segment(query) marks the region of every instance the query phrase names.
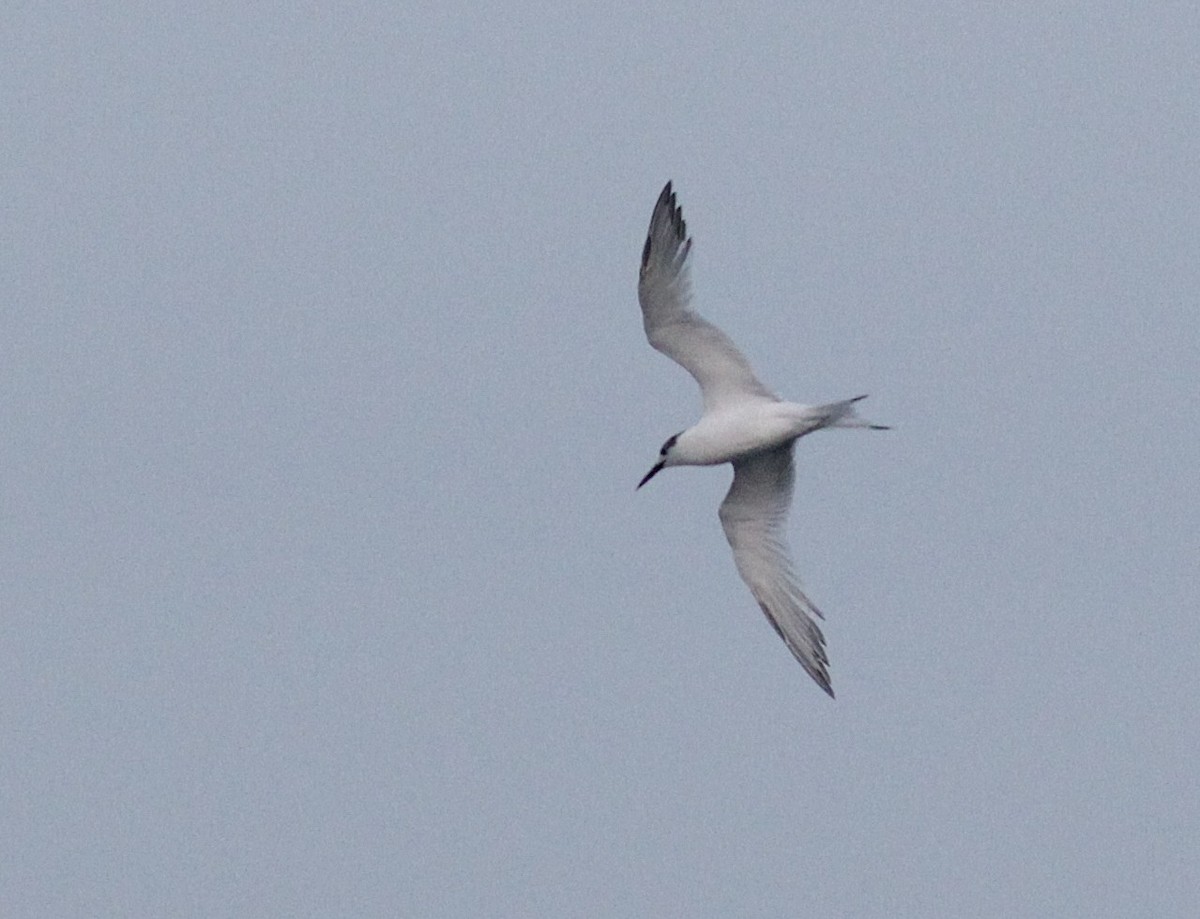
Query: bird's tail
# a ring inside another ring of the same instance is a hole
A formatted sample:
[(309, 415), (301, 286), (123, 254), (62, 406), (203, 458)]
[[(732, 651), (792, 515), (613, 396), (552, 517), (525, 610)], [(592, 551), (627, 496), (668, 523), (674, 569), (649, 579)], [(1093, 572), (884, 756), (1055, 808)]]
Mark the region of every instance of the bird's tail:
[(868, 396), (861, 395), (853, 398), (823, 405), (815, 406), (809, 410), (817, 422), (817, 428), (831, 427), (850, 428), (863, 428), (875, 430), (890, 430), (889, 426), (874, 424), (860, 417), (854, 405)]

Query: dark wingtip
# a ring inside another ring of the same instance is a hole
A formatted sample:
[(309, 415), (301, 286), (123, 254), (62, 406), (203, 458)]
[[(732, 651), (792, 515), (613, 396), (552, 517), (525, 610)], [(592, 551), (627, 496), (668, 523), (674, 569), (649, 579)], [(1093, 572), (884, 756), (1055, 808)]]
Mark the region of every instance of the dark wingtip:
[(675, 203), (672, 182), (668, 180), (662, 190), (656, 203), (655, 210), (657, 211), (663, 208), (668, 208), (673, 211), (675, 207)]
[[(660, 213), (665, 210), (678, 239), (682, 241), (686, 239), (686, 224), (682, 216), (682, 209), (677, 206), (672, 181), (668, 180), (664, 186), (657, 201), (651, 223), (652, 229)], [(652, 247), (651, 237), (648, 235), (642, 254), (642, 260), (641, 264), (643, 269), (647, 266)]]
[(682, 216), (682, 209), (677, 204), (672, 181), (668, 180), (661, 192), (655, 209), (664, 208), (668, 210), (672, 224), (680, 240), (686, 239), (686, 223)]
[(835, 698), (835, 696), (828, 670), (824, 667), (810, 669), (806, 666), (805, 668), (820, 688), (832, 698)]
[(672, 223), (676, 233), (678, 240), (683, 241), (687, 239), (687, 231), (686, 222), (682, 215), (682, 208), (677, 205), (674, 195), (671, 196), (671, 213)]
[(804, 668), (820, 688), (831, 698), (836, 698), (832, 686), (829, 674), (825, 667), (818, 668), (810, 668), (807, 664)]

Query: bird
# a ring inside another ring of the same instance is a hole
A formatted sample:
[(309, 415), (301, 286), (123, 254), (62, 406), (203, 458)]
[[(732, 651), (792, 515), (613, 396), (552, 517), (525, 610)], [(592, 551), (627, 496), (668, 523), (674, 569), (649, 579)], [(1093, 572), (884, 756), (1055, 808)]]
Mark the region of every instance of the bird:
[(830, 697), (834, 697), (824, 636), (816, 621), (825, 617), (804, 592), (792, 564), (785, 527), (794, 491), (794, 443), (801, 437), (824, 428), (889, 429), (862, 419), (855, 408), (865, 395), (817, 406), (783, 401), (760, 381), (746, 358), (726, 334), (691, 309), (690, 259), (692, 242), (671, 182), (667, 181), (654, 207), (639, 266), (638, 295), (648, 344), (683, 367), (700, 385), (703, 409), (699, 422), (665, 440), (653, 465), (637, 486), (638, 491), (666, 467), (733, 464), (733, 481), (717, 512), (738, 572), (771, 625), (806, 672)]

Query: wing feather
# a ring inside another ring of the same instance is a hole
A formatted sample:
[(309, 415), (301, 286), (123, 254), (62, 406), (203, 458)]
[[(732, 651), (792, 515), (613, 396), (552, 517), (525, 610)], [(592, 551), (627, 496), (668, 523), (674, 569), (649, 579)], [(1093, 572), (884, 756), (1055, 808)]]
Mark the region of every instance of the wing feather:
[(726, 334), (689, 309), (691, 294), (689, 263), (691, 240), (670, 182), (668, 181), (655, 205), (642, 255), (638, 290), (646, 335), (652, 347), (676, 361), (694, 377), (700, 386), (706, 411), (749, 394), (770, 399), (777, 398), (757, 378), (746, 359)]
[(794, 477), (792, 444), (734, 462), (734, 481), (719, 510), (719, 518), (732, 549), (737, 569), (769, 621), (807, 673), (832, 697), (824, 637), (816, 621), (822, 614), (803, 592), (793, 569), (785, 535), (785, 527), (792, 496)]

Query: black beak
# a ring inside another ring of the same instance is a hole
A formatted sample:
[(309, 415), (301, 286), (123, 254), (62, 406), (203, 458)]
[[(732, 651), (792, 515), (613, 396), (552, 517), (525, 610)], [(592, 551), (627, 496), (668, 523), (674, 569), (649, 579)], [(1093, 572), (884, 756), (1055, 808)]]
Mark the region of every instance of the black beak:
[(637, 489), (639, 489), (654, 477), (657, 473), (663, 469), (665, 465), (665, 461), (660, 461), (648, 472), (638, 484)]

